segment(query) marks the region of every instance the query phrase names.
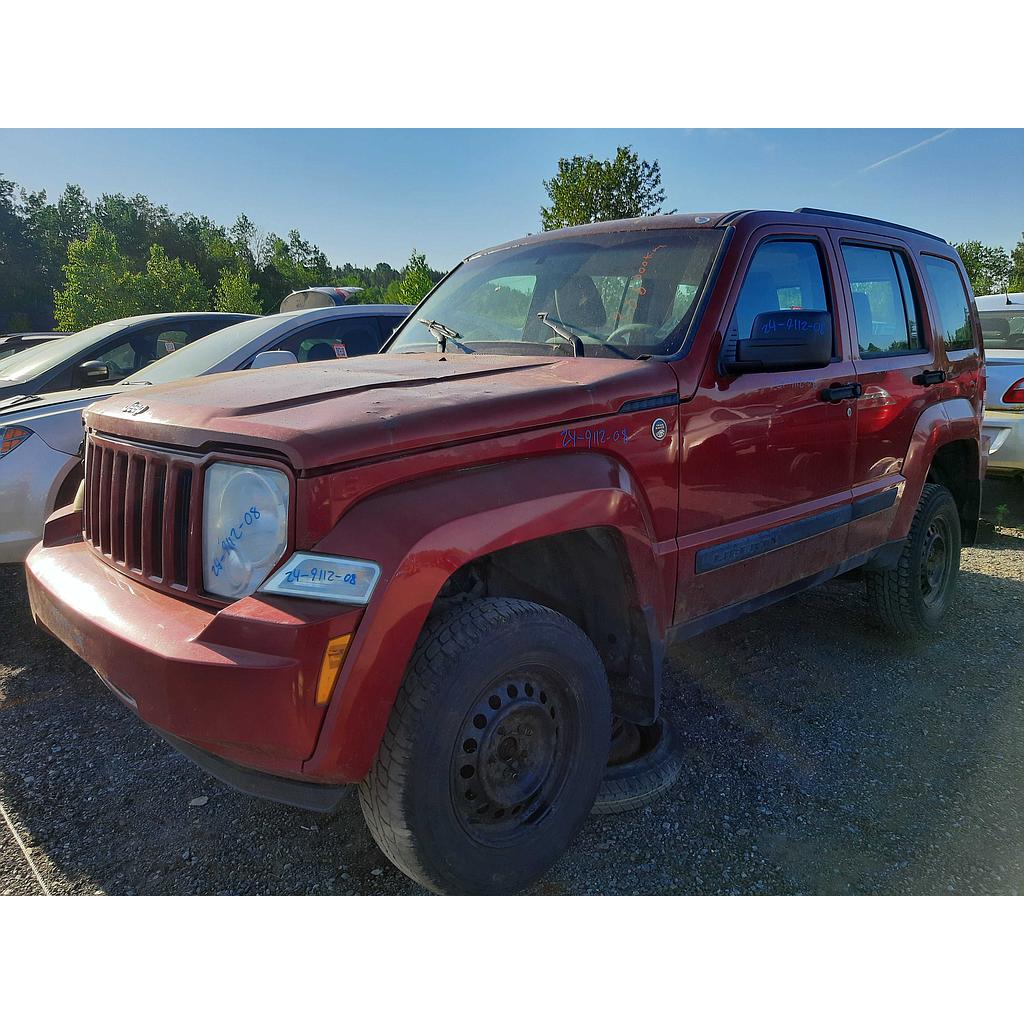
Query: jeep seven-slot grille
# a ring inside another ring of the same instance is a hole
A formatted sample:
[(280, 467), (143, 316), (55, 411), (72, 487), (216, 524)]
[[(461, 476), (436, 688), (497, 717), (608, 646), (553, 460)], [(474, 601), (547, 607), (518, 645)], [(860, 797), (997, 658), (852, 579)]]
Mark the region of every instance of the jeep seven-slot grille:
[(86, 459), (86, 482), (83, 537), (103, 559), (159, 588), (198, 593), (202, 583), (198, 572), (201, 513), (196, 460), (177, 453), (129, 444), (92, 434), (88, 438)]

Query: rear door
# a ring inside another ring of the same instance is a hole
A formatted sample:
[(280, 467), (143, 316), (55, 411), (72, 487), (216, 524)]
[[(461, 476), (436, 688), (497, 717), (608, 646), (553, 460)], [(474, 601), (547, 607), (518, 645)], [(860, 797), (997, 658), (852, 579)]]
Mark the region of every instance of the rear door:
[(928, 405), (941, 400), (945, 392), (945, 357), (937, 348), (927, 317), (920, 271), (914, 254), (899, 240), (871, 233), (845, 230), (831, 233), (845, 271), (843, 293), (852, 330), (852, 354), (862, 393), (856, 404), (857, 441), (853, 477), (854, 516), (851, 524), (850, 549), (854, 555), (886, 543), (896, 511), (904, 463), (917, 420)]

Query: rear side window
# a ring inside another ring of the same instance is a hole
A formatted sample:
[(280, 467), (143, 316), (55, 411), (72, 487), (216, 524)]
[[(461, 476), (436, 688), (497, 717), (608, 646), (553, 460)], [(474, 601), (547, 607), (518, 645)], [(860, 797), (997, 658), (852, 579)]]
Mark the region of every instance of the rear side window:
[(831, 311), (823, 272), (821, 256), (817, 244), (812, 241), (783, 239), (763, 242), (754, 255), (740, 291), (728, 334), (730, 339), (749, 339), (754, 318), (761, 313), (792, 309)]
[(946, 350), (951, 352), (972, 349), (975, 345), (970, 317), (970, 302), (958, 269), (952, 261), (939, 257), (925, 256), (922, 261), (938, 306), (939, 331), (944, 340)]
[(920, 351), (917, 305), (903, 254), (890, 250), (843, 243), (842, 250), (851, 290), (860, 356), (866, 358)]

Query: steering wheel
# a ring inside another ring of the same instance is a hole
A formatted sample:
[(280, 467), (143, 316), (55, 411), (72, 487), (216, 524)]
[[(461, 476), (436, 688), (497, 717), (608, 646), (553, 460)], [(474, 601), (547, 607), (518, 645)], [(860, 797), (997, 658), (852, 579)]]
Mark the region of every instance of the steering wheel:
[(609, 344), (615, 339), (622, 335), (638, 330), (651, 330), (655, 329), (655, 325), (647, 323), (638, 322), (622, 325), (611, 332), (603, 344)]

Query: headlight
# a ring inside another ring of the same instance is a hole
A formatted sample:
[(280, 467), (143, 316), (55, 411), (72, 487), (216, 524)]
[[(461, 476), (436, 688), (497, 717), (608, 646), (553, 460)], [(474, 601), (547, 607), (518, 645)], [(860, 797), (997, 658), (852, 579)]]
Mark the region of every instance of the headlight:
[(207, 592), (228, 598), (239, 598), (255, 591), (282, 556), (287, 546), (289, 482), (284, 472), (267, 468), (216, 461), (205, 472), (203, 533), (204, 585)]

